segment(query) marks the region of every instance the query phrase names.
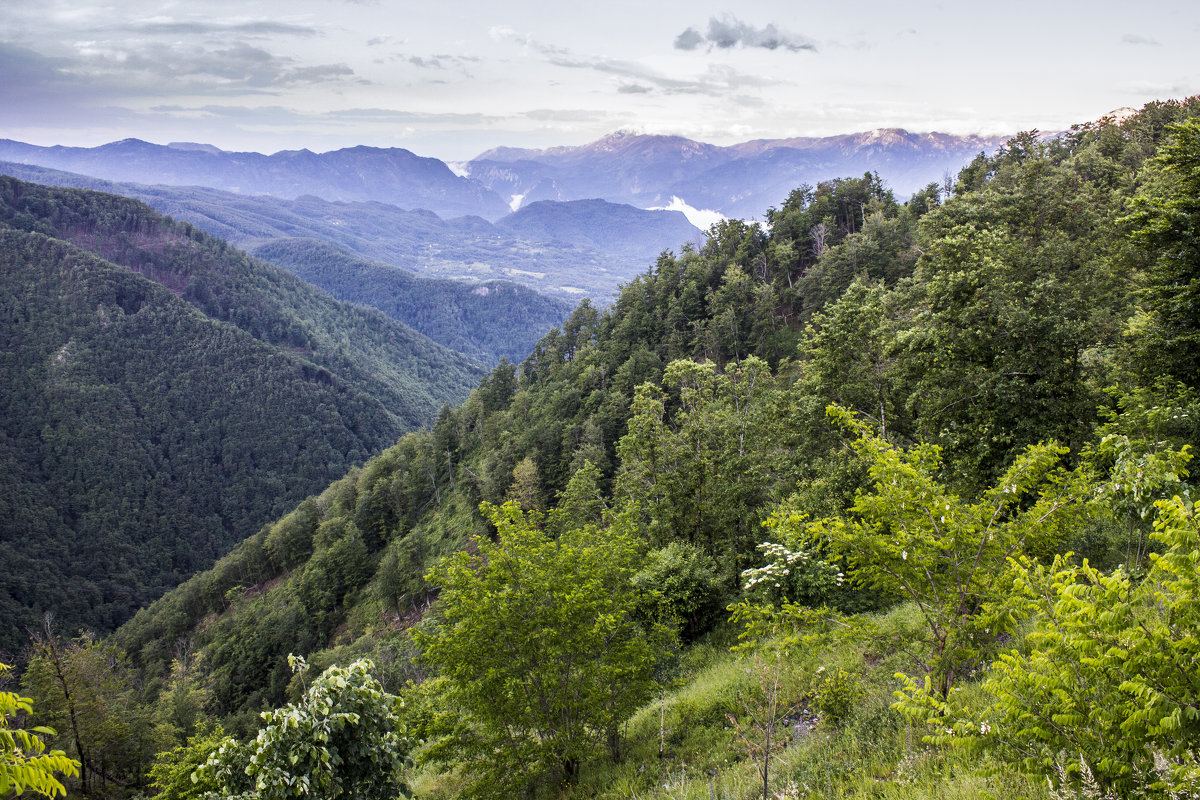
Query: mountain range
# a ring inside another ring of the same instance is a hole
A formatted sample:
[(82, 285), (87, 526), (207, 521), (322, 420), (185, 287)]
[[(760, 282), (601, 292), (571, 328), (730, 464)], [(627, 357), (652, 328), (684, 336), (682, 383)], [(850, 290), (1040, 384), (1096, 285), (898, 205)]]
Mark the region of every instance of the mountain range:
[(380, 201), (408, 208), (425, 208), (444, 216), (475, 214), (493, 220), (510, 212), (507, 203), (478, 183), (455, 175), (446, 164), (436, 159), (421, 157), (401, 148), (354, 147), (318, 154), (307, 150), (281, 151), (271, 155), (248, 152), (231, 153), (209, 145), (182, 143), (160, 145), (131, 138), (92, 148), (66, 147), (42, 147), (0, 139), (0, 159), (40, 165), (109, 180), (171, 186), (204, 186), (240, 194), (262, 194), (290, 199), (313, 194), (331, 201)]
[(937, 133), (913, 133), (900, 129), (884, 129), (830, 137), (757, 140), (722, 147), (678, 137), (618, 132), (583, 146), (542, 149), (497, 148), (483, 153), (467, 165), (467, 174), (489, 189), (524, 203), (540, 200), (569, 200), (596, 197), (645, 208), (667, 207), (675, 197), (694, 208), (714, 210), (729, 218), (760, 218), (768, 207), (781, 204), (791, 189), (840, 176), (856, 176), (874, 170), (902, 197), (957, 171), (980, 152), (992, 152), (1009, 137), (956, 136)]
[(538, 150), (505, 147), (489, 150), (454, 168), (436, 159), (421, 157), (401, 148), (354, 147), (319, 154), (304, 150), (264, 154), (227, 152), (210, 145), (190, 143), (154, 144), (132, 138), (92, 148), (39, 146), (0, 139), (0, 160), (50, 167), (114, 181), (170, 186), (195, 185), (241, 194), (255, 193), (290, 199), (313, 195), (328, 201), (379, 201), (407, 209), (423, 208), (445, 217), (473, 215), (493, 222), (531, 202), (601, 199), (645, 209), (668, 207), (675, 197), (692, 208), (713, 210), (727, 217), (759, 218), (798, 185), (875, 170), (902, 197), (955, 172), (978, 153), (995, 151), (1007, 138), (907, 132), (901, 129), (881, 129), (837, 136), (754, 140), (723, 147), (679, 137), (618, 131), (589, 144)]

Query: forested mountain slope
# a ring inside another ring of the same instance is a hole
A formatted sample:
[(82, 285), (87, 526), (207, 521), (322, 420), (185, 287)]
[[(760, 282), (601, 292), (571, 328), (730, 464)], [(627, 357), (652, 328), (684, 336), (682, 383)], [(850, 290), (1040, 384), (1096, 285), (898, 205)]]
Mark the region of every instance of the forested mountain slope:
[[(421, 797), (570, 796), (1021, 797), (1092, 791), (1126, 798), (1195, 790), (1198, 691), (1189, 678), (1200, 614), (1193, 567), (1197, 540), (1187, 448), (1199, 444), (1194, 306), (1200, 100), (1154, 104), (1122, 123), (1088, 124), (1049, 142), (1030, 131), (960, 171), (951, 197), (932, 184), (902, 205), (874, 174), (796, 188), (764, 227), (732, 221), (716, 227), (704, 246), (663, 255), (605, 311), (584, 303), (520, 365), (500, 364), (461, 405), (307, 500), (133, 618), (104, 647), (127, 658), (142, 714), (172, 719), (177, 744), (207, 715), (244, 743), (261, 727), (257, 712), (301, 697), (314, 672), (292, 672), (288, 654), (304, 653), (313, 671), (368, 655), (385, 689), (405, 696), (400, 716), (416, 765), (407, 773)], [(216, 733), (160, 761), (181, 768), (242, 746)], [(43, 679), (55, 654), (44, 644), (25, 685), (60, 716), (65, 705)], [(135, 776), (145, 764), (130, 756), (120, 768)], [(725, 650), (741, 633), (739, 662)]]
[(6, 471), (0, 541), (8, 568), (0, 578), (0, 603), (5, 621), (0, 646), (11, 654), (50, 610), (64, 629), (111, 630), (141, 606), (328, 481), (434, 417), (438, 407), (463, 397), (482, 371), (478, 365), (373, 312), (338, 303), (300, 281), (134, 201), (91, 192), (53, 189), (2, 177), (0, 184), (0, 247), (3, 311), (2, 456)]
[(373, 307), (445, 346), (493, 366), (503, 357), (516, 363), (523, 359), (545, 332), (559, 324), (572, 308), (564, 301), (541, 294), (516, 283), (496, 281), (474, 284), (457, 281), (424, 278), (381, 262), (367, 260), (328, 243), (310, 239), (283, 239), (256, 246), (252, 254), (281, 267), (344, 301)]

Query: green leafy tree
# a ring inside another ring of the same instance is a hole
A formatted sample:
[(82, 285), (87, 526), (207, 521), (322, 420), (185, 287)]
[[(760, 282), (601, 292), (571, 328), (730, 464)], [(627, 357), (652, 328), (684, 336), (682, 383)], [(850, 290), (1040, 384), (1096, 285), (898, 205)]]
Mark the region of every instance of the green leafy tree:
[(100, 795), (114, 798), (136, 793), (144, 784), (145, 772), (161, 743), (153, 718), (153, 709), (138, 692), (124, 655), (112, 644), (87, 636), (64, 642), (54, 637), (49, 629), (35, 641), (33, 654), (22, 677), (22, 688), (35, 699), (49, 723), (60, 733), (51, 741), (80, 762), (78, 782), (70, 786), (86, 795)]
[[(845, 409), (831, 405), (829, 412), (832, 418), (857, 436), (852, 447), (869, 463), (870, 488), (860, 491), (847, 515), (808, 522), (800, 516), (776, 522), (776, 531), (826, 552), (831, 559), (844, 562), (852, 576), (882, 594), (913, 601), (925, 621), (930, 658), (928, 665), (938, 694), (945, 698), (958, 678), (982, 663), (987, 643), (995, 640), (988, 628), (1001, 623), (986, 612), (1004, 597), (1004, 578), (1009, 560), (1024, 553), (1051, 553), (1072, 528), (1086, 495), (1086, 482), (1081, 472), (1066, 472), (1057, 465), (1066, 449), (1052, 445), (1031, 446), (1019, 456), (996, 484), (971, 503), (948, 491), (935, 477), (940, 466), (940, 448), (922, 443), (907, 451), (888, 443)], [(787, 527), (801, 532), (797, 538), (788, 532)]]
[(1154, 367), (1196, 388), (1200, 371), (1200, 120), (1193, 119), (1168, 128), (1174, 135), (1162, 147), (1155, 161), (1157, 170), (1152, 181), (1137, 199), (1138, 206), (1131, 219), (1135, 226), (1134, 239), (1157, 256), (1150, 270), (1145, 300), (1152, 319), (1138, 331), (1143, 339), (1142, 354)]
[(939, 701), (910, 682), (900, 701), (915, 716), (924, 717), (937, 726), (931, 740), (987, 749), (1024, 769), (1077, 786), (1094, 784), (1104, 797), (1191, 798), (1200, 788), (1200, 676), (1194, 667), (1200, 659), (1200, 578), (1195, 567), (1200, 557), (1200, 525), (1190, 504), (1177, 498), (1158, 502), (1154, 537), (1166, 550), (1150, 556), (1152, 565), (1144, 581), (1134, 581), (1122, 566), (1110, 575), (1062, 556), (1048, 566), (1023, 559), (1013, 581), (1015, 611), (1037, 620), (1021, 648), (1004, 653), (993, 665), (983, 686), (988, 701), (980, 708)]
[(630, 411), (628, 431), (617, 447), (622, 463), (615, 490), (618, 506), (634, 513), (648, 540), (658, 548), (674, 541), (687, 541), (724, 568), (724, 577), (732, 584), (752, 553), (758, 533), (762, 506), (786, 485), (794, 485), (787, 419), (787, 394), (779, 389), (767, 363), (752, 355), (721, 373), (713, 364), (682, 360), (668, 364), (661, 386), (649, 383), (638, 386)]
[[(408, 793), (402, 774), (412, 747), (400, 717), (400, 699), (386, 692), (370, 673), (375, 667), (369, 660), (359, 660), (346, 667), (329, 667), (313, 682), (299, 702), (261, 714), (265, 723), (254, 741), (242, 744), (228, 738), (218, 744), (203, 738), (192, 747), (210, 752), (209, 760), (195, 771), (192, 780), (219, 787), (206, 797), (247, 800), (278, 800), (297, 797), (360, 800), (393, 800)], [(298, 673), (306, 668), (303, 658), (293, 656), (288, 660)], [(168, 780), (172, 773), (164, 768)]]
[(220, 725), (215, 725), (187, 738), (185, 743), (159, 753), (149, 770), (152, 787), (157, 790), (155, 800), (199, 800), (209, 793), (219, 793), (223, 788), (211, 773), (198, 772), (223, 746), (230, 747), (233, 742)]
[[(26, 730), (12, 725), (10, 719), (19, 714), (32, 714), (33, 707), (30, 699), (11, 692), (0, 692), (0, 797), (19, 796), (28, 791), (51, 797), (66, 794), (66, 789), (57, 775), (73, 776), (78, 774), (79, 762), (68, 757), (60, 750), (46, 751), (42, 736), (54, 736), (54, 729), (40, 726)], [(0, 664), (0, 678), (11, 668), (7, 665)]]
[(427, 662), (438, 667), (448, 683), (448, 694), (474, 721), (473, 733), (458, 744), (478, 779), (473, 791), (480, 796), (500, 796), (524, 783), (547, 778), (558, 784), (575, 780), (583, 763), (597, 754), (604, 742), (616, 750), (619, 725), (652, 694), (661, 644), (635, 620), (637, 596), (631, 580), (642, 562), (642, 544), (620, 522), (603, 531), (591, 525), (566, 531), (554, 539), (541, 530), (542, 517), (511, 502), (499, 508), (485, 503), (481, 508), (497, 528), (497, 541), (476, 540), (475, 553), (457, 552), (428, 573), (428, 580), (441, 589), (437, 625), (415, 634)]

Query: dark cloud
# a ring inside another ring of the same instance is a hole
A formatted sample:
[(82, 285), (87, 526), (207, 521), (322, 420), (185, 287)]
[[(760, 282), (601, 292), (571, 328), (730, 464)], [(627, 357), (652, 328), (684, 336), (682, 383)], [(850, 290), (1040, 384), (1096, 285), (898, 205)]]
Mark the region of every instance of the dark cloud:
[(351, 79), (355, 74), (349, 66), (340, 64), (302, 65), (292, 58), (277, 56), (263, 48), (244, 42), (235, 42), (217, 48), (195, 45), (151, 43), (108, 53), (100, 53), (82, 62), (82, 67), (117, 81), (127, 80), (132, 87), (149, 78), (161, 89), (196, 91), (205, 94), (244, 91), (270, 91), (275, 89)]
[(741, 21), (730, 15), (710, 18), (706, 34), (702, 34), (691, 26), (676, 37), (674, 44), (676, 49), (693, 50), (704, 44), (721, 49), (729, 49), (737, 46), (773, 50), (781, 49), (794, 52), (803, 51), (817, 52), (816, 43), (806, 37), (781, 30), (772, 23), (760, 28)]
[(650, 87), (634, 83), (623, 83), (617, 88), (618, 93), (627, 94), (641, 94), (650, 93), (653, 91)]
[(694, 50), (705, 41), (705, 37), (693, 28), (689, 27), (676, 37), (674, 44), (676, 49), (687, 50)]
[(153, 42), (118, 46), (86, 45), (67, 56), (50, 57), (26, 48), (0, 42), (0, 73), (6, 77), (0, 84), (0, 106), (11, 110), (21, 103), (49, 105), (58, 104), (74, 107), (95, 107), (103, 103), (121, 104), (132, 99), (180, 93), (215, 96), (237, 94), (272, 94), (285, 88), (330, 83), (364, 83), (347, 64), (303, 64), (243, 41), (234, 41), (219, 47), (177, 43), (168, 44)]
[(1126, 44), (1136, 45), (1159, 46), (1160, 42), (1150, 38), (1134, 34), (1123, 34), (1121, 41)]

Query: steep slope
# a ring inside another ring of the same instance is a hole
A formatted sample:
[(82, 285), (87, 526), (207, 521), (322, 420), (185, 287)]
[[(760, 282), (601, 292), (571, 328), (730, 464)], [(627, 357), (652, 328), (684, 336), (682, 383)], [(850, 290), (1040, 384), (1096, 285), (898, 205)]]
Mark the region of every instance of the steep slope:
[(373, 307), (444, 345), (493, 366), (503, 357), (515, 362), (521, 361), (548, 330), (561, 323), (571, 309), (567, 302), (548, 297), (518, 284), (501, 281), (473, 284), (457, 281), (425, 278), (381, 262), (364, 259), (329, 243), (311, 239), (279, 239), (257, 246), (252, 251), (256, 256), (277, 265), (344, 301)]
[(9, 478), (0, 492), (0, 559), (12, 567), (0, 573), (0, 648), (10, 653), (49, 610), (67, 632), (83, 625), (104, 632), (336, 475), (431, 419), (441, 405), (461, 399), (481, 374), (480, 367), (375, 312), (338, 303), (299, 280), (128, 199), (91, 192), (56, 189), (0, 178), (0, 350), (1, 462)]
[(271, 155), (228, 152), (210, 146), (158, 145), (133, 138), (91, 148), (65, 147), (40, 147), (10, 140), (0, 140), (0, 159), (76, 172), (107, 180), (153, 184), (206, 186), (240, 194), (255, 193), (293, 199), (310, 193), (330, 200), (387, 202), (404, 208), (426, 208), (442, 215), (477, 214), (494, 220), (508, 212), (507, 203), (477, 183), (459, 177), (438, 159), (421, 157), (401, 148), (354, 147), (320, 154), (306, 150), (282, 151)]

